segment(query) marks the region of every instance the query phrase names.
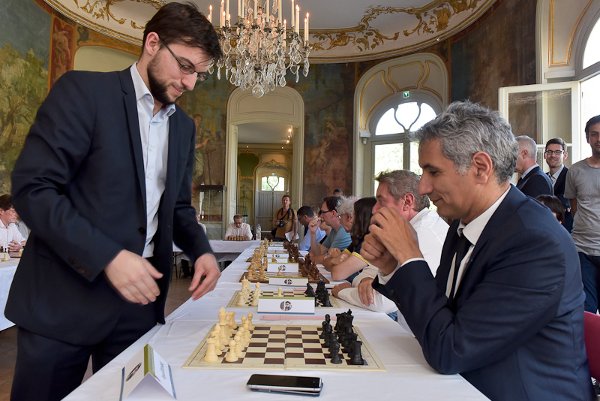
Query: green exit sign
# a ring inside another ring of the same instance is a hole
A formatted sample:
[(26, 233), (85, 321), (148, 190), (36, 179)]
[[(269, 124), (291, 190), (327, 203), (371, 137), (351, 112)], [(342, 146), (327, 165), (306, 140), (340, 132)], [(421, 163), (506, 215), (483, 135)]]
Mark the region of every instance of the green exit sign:
[(402, 96), (405, 100), (406, 99), (410, 98), (410, 91), (404, 91), (402, 92)]

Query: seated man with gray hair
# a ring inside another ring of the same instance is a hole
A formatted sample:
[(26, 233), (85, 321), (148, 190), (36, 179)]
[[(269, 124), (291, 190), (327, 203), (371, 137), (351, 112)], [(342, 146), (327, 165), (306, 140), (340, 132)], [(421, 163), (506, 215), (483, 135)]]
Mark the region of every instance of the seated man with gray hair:
[(251, 229), (249, 224), (243, 222), (243, 215), (236, 214), (233, 218), (233, 223), (229, 224), (225, 234), (225, 240), (237, 241), (241, 241), (252, 240), (252, 234)]

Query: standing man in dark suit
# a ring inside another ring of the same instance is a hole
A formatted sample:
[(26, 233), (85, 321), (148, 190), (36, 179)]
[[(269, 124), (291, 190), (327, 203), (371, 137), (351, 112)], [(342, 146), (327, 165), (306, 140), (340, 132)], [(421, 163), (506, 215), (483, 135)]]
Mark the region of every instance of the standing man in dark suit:
[(108, 73), (68, 72), (54, 86), (38, 112), (12, 174), (14, 206), (32, 231), (12, 285), (5, 315), (18, 326), (18, 351), (11, 398), (15, 400), (59, 400), (80, 384), (91, 356), (95, 372), (159, 322), (164, 324), (164, 305), (170, 277), (173, 241), (194, 263), (195, 273), (189, 288), (192, 298), (197, 299), (213, 289), (220, 275), (217, 263), (204, 233), (197, 223), (191, 201), (191, 182), (194, 159), (194, 123), (174, 103), (185, 91), (192, 90), (197, 82), (205, 79), (210, 63), (222, 56), (217, 34), (206, 18), (192, 5), (167, 2), (145, 26), (140, 59), (125, 71)]
[(550, 169), (547, 174), (551, 180), (553, 188), (553, 194), (559, 198), (565, 209), (564, 219), (562, 225), (570, 232), (572, 231), (573, 219), (569, 200), (564, 197), (566, 177), (567, 176), (568, 168), (564, 165), (564, 161), (568, 159), (568, 154), (566, 144), (562, 138), (553, 138), (548, 140), (545, 147), (544, 157)]
[(518, 148), (508, 123), (496, 113), (475, 104), (457, 102), (418, 131), (420, 165), (423, 169), (419, 190), (434, 202), (440, 215), (453, 220), (442, 250), (440, 265), (434, 278), (420, 251), (414, 229), (392, 209), (383, 208), (373, 215), (370, 231), (363, 244), (361, 254), (381, 270), (373, 286), (396, 303), (421, 346), (425, 358), (434, 369), (445, 374), (459, 373), (491, 400), (593, 400), (593, 395), (583, 338), (583, 292), (576, 250), (569, 235), (546, 208), (510, 185), (509, 180), (514, 170)]
[(549, 177), (543, 171), (537, 163), (536, 158), (536, 143), (532, 138), (523, 135), (515, 138), (519, 146), (515, 169), (515, 172), (519, 173), (520, 177), (517, 184), (517, 188), (521, 190), (524, 194), (534, 198), (540, 195), (552, 195), (552, 183)]

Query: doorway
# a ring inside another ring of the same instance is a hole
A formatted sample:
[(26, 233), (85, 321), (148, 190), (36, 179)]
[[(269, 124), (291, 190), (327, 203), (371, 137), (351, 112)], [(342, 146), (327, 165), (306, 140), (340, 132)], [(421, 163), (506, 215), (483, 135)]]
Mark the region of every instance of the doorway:
[[(238, 205), (238, 190), (243, 191), (239, 184), (246, 185), (247, 175), (240, 177), (238, 165), (238, 158), (241, 152), (240, 146), (240, 131), (243, 139), (245, 129), (250, 125), (266, 126), (271, 125), (285, 125), (291, 131), (290, 142), (292, 152), (289, 179), (287, 189), (291, 196), (294, 208), (301, 204), (302, 200), (303, 167), (304, 151), (304, 104), (301, 96), (295, 89), (284, 87), (275, 90), (260, 98), (256, 98), (248, 91), (244, 91), (238, 88), (230, 96), (227, 109), (227, 118), (225, 188), (224, 217), (225, 222), (230, 222), (242, 205)], [(256, 207), (248, 217), (248, 223), (256, 225)], [(285, 153), (276, 148), (281, 144), (268, 144), (273, 148), (273, 152)], [(260, 142), (262, 134), (258, 131), (255, 135), (256, 142)], [(270, 160), (261, 160), (259, 164), (268, 162)], [(244, 143), (252, 139), (245, 138)], [(254, 188), (258, 187), (255, 181)]]

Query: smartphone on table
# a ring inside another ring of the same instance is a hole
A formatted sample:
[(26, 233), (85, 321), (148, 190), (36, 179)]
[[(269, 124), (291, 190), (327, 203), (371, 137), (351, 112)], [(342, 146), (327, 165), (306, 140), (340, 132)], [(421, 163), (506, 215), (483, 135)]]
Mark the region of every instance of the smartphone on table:
[(274, 392), (315, 396), (319, 396), (323, 385), (321, 378), (316, 377), (280, 375), (262, 374), (252, 374), (247, 383), (248, 388), (254, 391)]

